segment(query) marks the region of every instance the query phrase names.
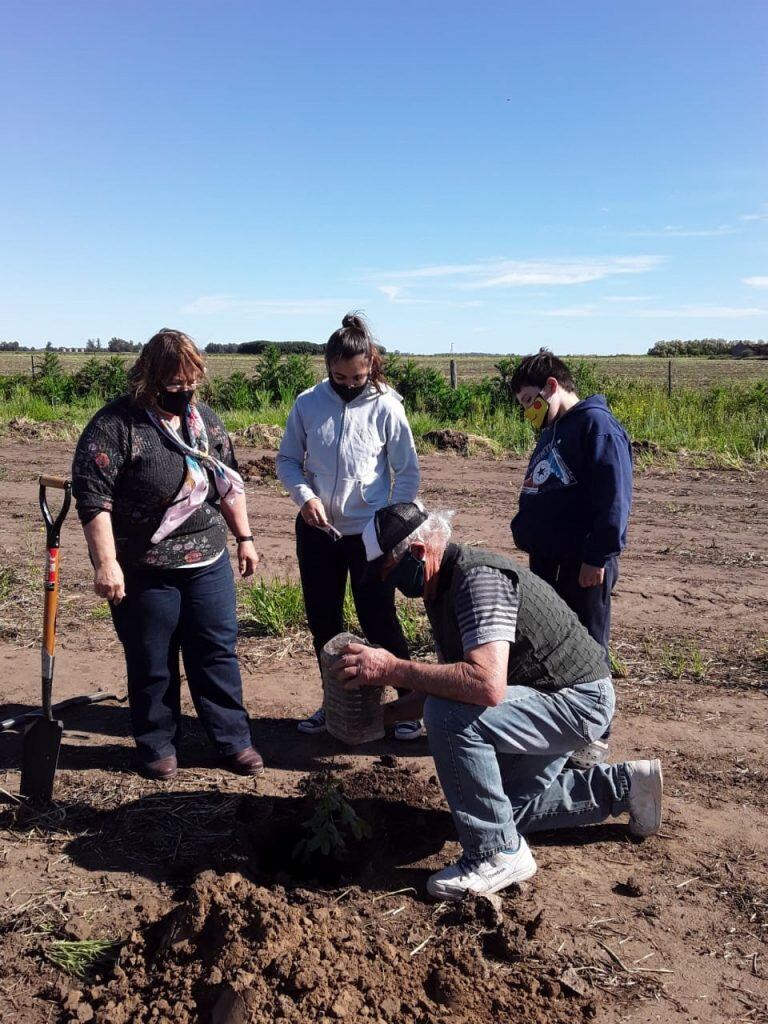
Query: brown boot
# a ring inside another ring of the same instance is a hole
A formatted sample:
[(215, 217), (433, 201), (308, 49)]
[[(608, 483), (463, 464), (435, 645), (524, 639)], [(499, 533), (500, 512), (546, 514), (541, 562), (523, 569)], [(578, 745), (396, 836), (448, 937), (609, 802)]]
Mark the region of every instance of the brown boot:
[(261, 755), (252, 745), (234, 754), (219, 759), (221, 766), (237, 774), (245, 776), (258, 776), (264, 773), (264, 764)]
[(175, 755), (170, 755), (163, 758), (149, 762), (142, 762), (140, 769), (141, 773), (146, 777), (158, 781), (165, 781), (171, 779), (176, 775), (178, 767), (177, 763), (177, 759)]

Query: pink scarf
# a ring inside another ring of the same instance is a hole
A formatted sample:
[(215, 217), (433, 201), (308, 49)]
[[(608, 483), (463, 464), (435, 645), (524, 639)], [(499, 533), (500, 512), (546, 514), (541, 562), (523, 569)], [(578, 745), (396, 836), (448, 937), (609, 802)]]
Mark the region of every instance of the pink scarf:
[(208, 493), (209, 481), (207, 469), (211, 469), (218, 492), (221, 498), (229, 504), (233, 504), (237, 496), (244, 493), (243, 480), (239, 474), (209, 453), (207, 432), (201, 415), (194, 404), (190, 402), (185, 413), (186, 424), (192, 444), (188, 444), (168, 420), (148, 409), (149, 418), (161, 433), (166, 435), (185, 455), (186, 471), (182, 487), (166, 511), (158, 528), (151, 537), (151, 544), (157, 544), (175, 530), (195, 512), (205, 501)]

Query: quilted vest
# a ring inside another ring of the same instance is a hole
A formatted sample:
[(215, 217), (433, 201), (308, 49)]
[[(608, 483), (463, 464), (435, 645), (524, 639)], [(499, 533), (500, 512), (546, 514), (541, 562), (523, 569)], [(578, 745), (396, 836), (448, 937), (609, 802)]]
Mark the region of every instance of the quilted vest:
[(603, 679), (608, 675), (603, 648), (592, 638), (573, 612), (550, 585), (509, 558), (478, 548), (449, 544), (442, 559), (436, 597), (425, 605), (437, 645), (445, 662), (459, 662), (464, 656), (455, 608), (456, 595), (468, 572), (481, 565), (502, 571), (516, 586), (518, 598), (516, 641), (510, 647), (507, 678), (510, 685), (525, 685), (536, 689), (554, 691), (578, 684)]

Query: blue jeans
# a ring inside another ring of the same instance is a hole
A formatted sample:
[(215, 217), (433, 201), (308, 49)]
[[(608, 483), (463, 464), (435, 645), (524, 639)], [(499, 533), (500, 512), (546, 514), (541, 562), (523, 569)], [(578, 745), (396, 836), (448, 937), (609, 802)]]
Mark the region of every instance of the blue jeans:
[(430, 747), (444, 794), (451, 810), (465, 855), (472, 859), (484, 859), (502, 850), (518, 848), (520, 833), (579, 826), (600, 822), (628, 810), (629, 777), (623, 765), (600, 765), (586, 771), (562, 770), (571, 753), (601, 736), (611, 720), (616, 702), (610, 678), (596, 682), (580, 684), (552, 693), (523, 686), (509, 686), (504, 701), (491, 709), (428, 696), (424, 713)]
[(190, 692), (197, 714), (219, 756), (228, 756), (251, 745), (250, 722), (242, 700), (242, 682), (235, 649), (237, 631), (235, 585), (229, 560), (225, 551), (215, 563), (199, 568), (133, 570), (126, 573), (126, 596), (118, 606), (111, 605), (113, 621), (125, 653), (132, 729), (141, 760), (152, 761), (174, 754), (180, 738), (181, 721), (179, 652), (182, 656)]

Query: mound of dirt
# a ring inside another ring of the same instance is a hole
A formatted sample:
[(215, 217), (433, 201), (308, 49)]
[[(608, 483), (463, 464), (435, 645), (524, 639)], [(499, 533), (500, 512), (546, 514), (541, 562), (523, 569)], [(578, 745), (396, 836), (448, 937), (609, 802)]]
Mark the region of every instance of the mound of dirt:
[(240, 464), (240, 472), (244, 480), (253, 481), (262, 483), (277, 480), (276, 464), (274, 456), (265, 455), (258, 458), (246, 460), (245, 462)]
[(449, 429), (427, 431), (423, 436), (424, 441), (441, 451), (452, 451), (462, 455), (469, 455), (469, 435), (461, 431)]
[(55, 420), (44, 422), (37, 422), (24, 417), (18, 417), (9, 421), (6, 430), (16, 439), (25, 441), (54, 440), (73, 440), (78, 438), (81, 432), (80, 428), (65, 420)]
[(208, 871), (197, 878), (186, 901), (144, 933), (134, 933), (110, 982), (82, 991), (69, 1021), (93, 1020), (97, 1024), (301, 1024), (305, 1022), (366, 1021), (377, 1024), (461, 1024), (486, 1020), (539, 1024), (566, 1024), (596, 1015), (595, 1000), (558, 981), (558, 969), (542, 942), (541, 911), (524, 897), (502, 901), (470, 900), (457, 906), (425, 904), (399, 893), (377, 899), (354, 888), (338, 894), (261, 887), (236, 872), (220, 876)]
[(283, 428), (277, 425), (270, 424), (254, 423), (242, 430), (235, 433), (235, 437), (241, 441), (256, 447), (270, 448), (276, 450), (279, 446), (284, 434)]
[(661, 447), (656, 443), (646, 439), (639, 440), (632, 440), (631, 444), (632, 450), (634, 454), (659, 454), (661, 451)]

